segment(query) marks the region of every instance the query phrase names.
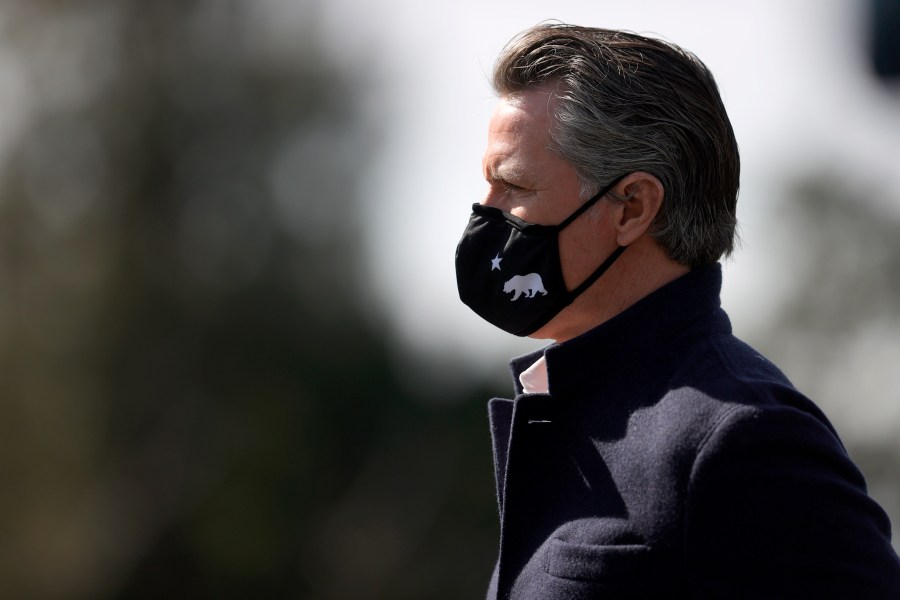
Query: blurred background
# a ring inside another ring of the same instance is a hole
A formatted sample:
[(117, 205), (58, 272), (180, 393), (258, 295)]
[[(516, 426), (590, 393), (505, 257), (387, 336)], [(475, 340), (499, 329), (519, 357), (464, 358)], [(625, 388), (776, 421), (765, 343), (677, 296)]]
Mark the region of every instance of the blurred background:
[(717, 77), (742, 150), (741, 251), (725, 265), (724, 301), (738, 334), (771, 358), (829, 414), (869, 481), (871, 491), (900, 527), (900, 119), (898, 2), (894, 0), (768, 0), (738, 5), (707, 1), (537, 2), (298, 0), (4, 0), (0, 6), (0, 529), (0, 598), (193, 598), (452, 599), (481, 597), (492, 569), (498, 531), (485, 401), (509, 393), (506, 359), (542, 344), (494, 331), (458, 303), (453, 268), (454, 246), (484, 188), (479, 163), (493, 99), (488, 83), (492, 62), (508, 38), (546, 19), (659, 34), (699, 54)]

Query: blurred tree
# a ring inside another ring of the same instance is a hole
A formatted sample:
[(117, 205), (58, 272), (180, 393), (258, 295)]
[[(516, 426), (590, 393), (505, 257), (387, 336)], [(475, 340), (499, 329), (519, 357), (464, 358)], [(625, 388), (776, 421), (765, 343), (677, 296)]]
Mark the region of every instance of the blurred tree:
[(361, 62), (358, 72), (336, 66), (317, 41), (316, 4), (201, 0), (82, 0), (75, 2), (20, 0), (4, 6), (2, 51), (22, 90), (18, 134), (10, 142), (0, 180), (0, 355), (3, 494), (0, 509), (7, 518), (0, 547), (0, 596), (38, 598), (460, 598), (480, 595), (489, 577), (496, 532), (484, 404), (488, 390), (473, 390), (477, 402), (440, 406), (430, 401), (427, 386), (416, 392), (399, 383), (389, 347), (358, 281), (356, 205), (366, 159), (382, 133), (360, 116), (366, 88), (377, 83), (377, 66)]
[[(826, 169), (798, 179), (771, 224), (771, 244), (781, 249), (782, 269), (791, 280), (791, 293), (767, 326), (754, 333), (749, 341), (780, 364), (798, 387), (823, 407), (869, 481), (870, 491), (888, 512), (895, 527), (900, 521), (900, 373), (900, 240), (900, 198), (886, 188), (878, 187), (882, 180), (876, 177), (850, 183), (833, 176), (843, 169)], [(900, 550), (900, 540), (895, 535), (894, 544)]]
[(896, 80), (900, 75), (900, 0), (868, 0), (867, 15), (868, 52), (872, 68), (876, 76), (885, 80)]

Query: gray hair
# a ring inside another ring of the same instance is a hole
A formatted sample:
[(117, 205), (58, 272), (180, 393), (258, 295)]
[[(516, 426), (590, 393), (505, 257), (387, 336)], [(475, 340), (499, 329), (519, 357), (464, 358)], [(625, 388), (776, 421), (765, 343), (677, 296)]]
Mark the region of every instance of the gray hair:
[(619, 176), (640, 170), (651, 174), (661, 181), (665, 196), (650, 233), (671, 259), (692, 268), (714, 262), (734, 251), (736, 234), (736, 210), (740, 165), (737, 142), (711, 72), (696, 56), (670, 43), (628, 32), (554, 24), (534, 27), (514, 38), (503, 50), (494, 68), (493, 85), (498, 95), (512, 97), (525, 90), (552, 84), (558, 99), (552, 136), (553, 150), (576, 169), (583, 191), (597, 190)]

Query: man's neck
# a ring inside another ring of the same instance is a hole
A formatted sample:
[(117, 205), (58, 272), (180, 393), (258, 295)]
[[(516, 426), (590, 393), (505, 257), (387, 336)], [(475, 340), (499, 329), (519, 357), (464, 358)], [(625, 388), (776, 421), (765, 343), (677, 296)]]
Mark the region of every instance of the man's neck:
[(546, 325), (530, 336), (539, 339), (552, 339), (558, 342), (568, 341), (606, 322), (653, 292), (689, 272), (689, 268), (668, 258), (655, 242), (649, 239), (644, 239), (630, 246), (613, 266), (594, 284)]

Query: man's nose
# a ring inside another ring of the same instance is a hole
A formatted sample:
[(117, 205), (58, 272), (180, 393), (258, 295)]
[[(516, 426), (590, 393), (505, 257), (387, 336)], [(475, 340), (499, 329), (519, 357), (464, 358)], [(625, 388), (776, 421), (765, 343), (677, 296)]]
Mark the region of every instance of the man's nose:
[(480, 204), (487, 206), (495, 207), (508, 212), (510, 208), (509, 199), (509, 195), (506, 190), (498, 189), (494, 186), (491, 187), (481, 201)]

